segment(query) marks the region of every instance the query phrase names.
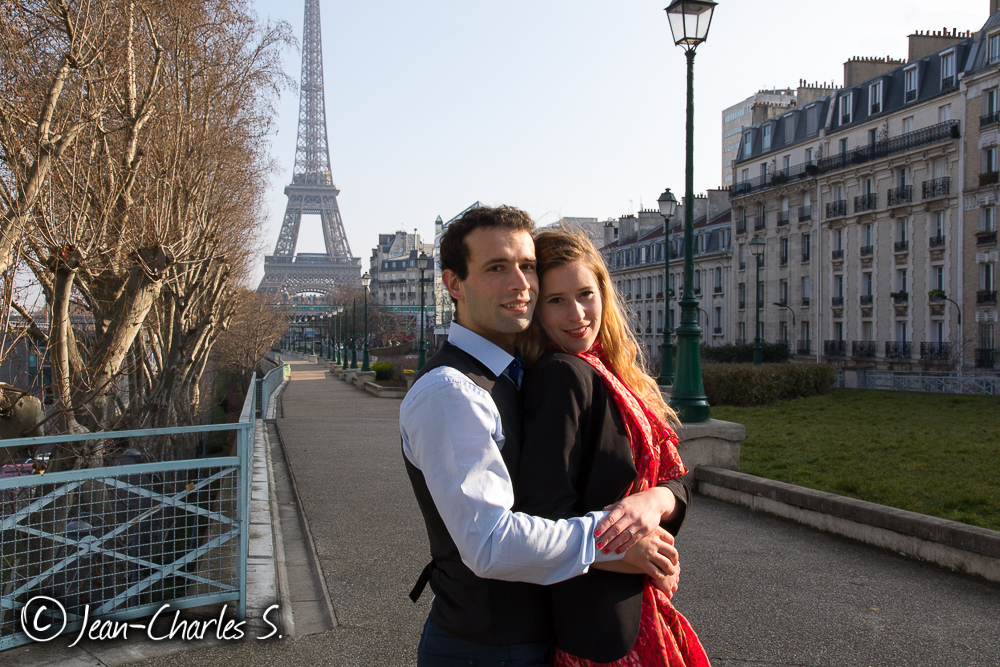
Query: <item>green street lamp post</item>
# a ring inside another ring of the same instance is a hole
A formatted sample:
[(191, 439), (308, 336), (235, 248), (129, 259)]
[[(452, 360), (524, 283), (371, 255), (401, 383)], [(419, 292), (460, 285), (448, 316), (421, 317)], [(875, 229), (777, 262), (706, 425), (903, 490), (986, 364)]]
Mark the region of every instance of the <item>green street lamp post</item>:
[(671, 336), (673, 332), (669, 324), (669, 283), (670, 267), (669, 229), (670, 221), (676, 211), (677, 201), (668, 187), (658, 199), (659, 211), (664, 220), (664, 299), (663, 342), (661, 346), (661, 369), (656, 383), (661, 386), (671, 386), (674, 380), (673, 355)]
[(681, 307), (681, 322), (676, 331), (678, 342), (678, 358), (670, 405), (678, 412), (682, 423), (707, 422), (710, 418), (710, 408), (705, 394), (701, 369), (699, 345), (701, 330), (698, 324), (698, 300), (693, 293), (694, 215), (694, 177), (693, 170), (694, 110), (693, 87), (694, 58), (697, 46), (706, 40), (714, 10), (717, 3), (713, 0), (675, 0), (666, 9), (674, 42), (684, 48), (687, 61), (685, 202), (684, 241), (684, 292), (679, 302)]
[(348, 350), (348, 340), (346, 326), (346, 320), (347, 310), (345, 305), (343, 310), (342, 319), (342, 327), (343, 327), (341, 340), (342, 352), (342, 369), (347, 371), (349, 367)]
[(358, 369), (357, 360), (356, 329), (356, 299), (352, 299), (352, 325), (351, 348), (351, 369)]
[(361, 371), (366, 372), (370, 371), (370, 363), (368, 340), (367, 300), (368, 288), (372, 279), (370, 275), (367, 271), (361, 278), (362, 285), (364, 292), (364, 329), (363, 352), (363, 362)]
[(333, 351), (332, 328), (333, 321), (331, 312), (324, 314), (324, 322), (326, 325), (326, 358), (329, 362), (333, 360)]
[(340, 306), (334, 306), (332, 313), (332, 334), (333, 338), (332, 342), (333, 352), (333, 358), (334, 364), (340, 364), (340, 317), (339, 319), (340, 310)]
[(420, 292), (421, 296), (420, 309), (420, 345), (418, 355), (418, 371), (422, 368), (426, 361), (425, 338), (425, 328), (426, 312), (425, 314), (424, 274), (430, 263), (430, 259), (423, 251), (417, 259), (417, 266), (420, 272)]
[(762, 365), (762, 349), (760, 319), (760, 311), (763, 305), (762, 302), (760, 288), (760, 270), (762, 262), (763, 254), (766, 244), (765, 240), (756, 234), (749, 242), (750, 249), (756, 265), (755, 326), (755, 335), (753, 351), (753, 365)]

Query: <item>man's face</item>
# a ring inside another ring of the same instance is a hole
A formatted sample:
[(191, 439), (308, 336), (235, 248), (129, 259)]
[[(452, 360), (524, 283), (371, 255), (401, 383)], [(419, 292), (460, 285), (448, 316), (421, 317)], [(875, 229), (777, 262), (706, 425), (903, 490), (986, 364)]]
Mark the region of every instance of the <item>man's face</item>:
[(467, 279), (461, 280), (451, 271), (442, 272), (443, 281), (449, 292), (459, 303), (459, 323), (509, 352), (513, 351), (515, 335), (526, 330), (530, 322), (538, 291), (533, 239), (527, 231), (515, 231), (499, 228), (480, 228), (469, 233), (465, 240), (469, 253)]

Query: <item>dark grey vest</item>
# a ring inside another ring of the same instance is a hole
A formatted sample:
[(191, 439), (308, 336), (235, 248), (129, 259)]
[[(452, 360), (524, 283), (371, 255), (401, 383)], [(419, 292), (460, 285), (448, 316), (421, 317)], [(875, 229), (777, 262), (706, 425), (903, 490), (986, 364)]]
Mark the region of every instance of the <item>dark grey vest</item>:
[[(508, 582), (479, 578), (462, 562), (458, 550), (435, 505), (423, 475), (404, 455), (404, 462), (417, 500), (425, 521), (433, 560), (425, 569), (411, 595), (414, 603), (428, 581), (435, 595), (430, 618), (444, 630), (458, 637), (486, 645), (498, 645), (553, 641), (549, 591), (542, 586), (518, 582)], [(506, 377), (499, 378), (473, 357), (455, 346), (447, 343), (427, 362), (416, 379), (435, 368), (446, 366), (457, 369), (490, 394), (497, 406), (502, 422), (505, 439), (501, 454), (512, 479), (516, 479), (522, 444), (522, 404), (520, 392)]]

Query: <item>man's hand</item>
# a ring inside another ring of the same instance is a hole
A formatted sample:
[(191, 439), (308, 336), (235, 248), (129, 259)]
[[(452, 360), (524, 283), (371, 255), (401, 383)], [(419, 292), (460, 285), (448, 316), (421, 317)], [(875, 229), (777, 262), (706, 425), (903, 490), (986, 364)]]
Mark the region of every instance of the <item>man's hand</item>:
[(603, 508), (611, 512), (595, 526), (595, 536), (597, 540), (597, 547), (609, 554), (612, 549), (619, 553), (629, 549), (640, 540), (653, 532), (659, 525), (664, 515), (673, 511), (676, 501), (672, 491), (659, 487), (655, 487), (643, 492), (631, 495), (616, 503)]
[(669, 601), (678, 588), (679, 582), (680, 567), (678, 563), (674, 574), (661, 579), (653, 579), (652, 582), (656, 587), (664, 593)]
[(656, 582), (679, 572), (679, 557), (674, 545), (674, 537), (658, 526), (652, 534), (644, 538), (626, 552), (623, 561), (637, 568), (652, 578)]

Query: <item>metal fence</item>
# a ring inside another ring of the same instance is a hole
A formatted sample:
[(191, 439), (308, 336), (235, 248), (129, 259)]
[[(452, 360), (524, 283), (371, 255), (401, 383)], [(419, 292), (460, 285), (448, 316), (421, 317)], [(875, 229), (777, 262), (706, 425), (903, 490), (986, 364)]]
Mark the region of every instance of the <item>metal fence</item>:
[[(36, 629), (51, 623), (58, 629), (65, 621), (65, 633), (79, 627), (87, 610), (91, 619), (123, 620), (148, 616), (168, 602), (172, 611), (207, 604), (234, 603), (238, 619), (246, 618), (246, 565), (249, 543), (250, 489), (254, 440), (254, 420), (259, 401), (266, 403), (288, 373), (288, 366), (278, 366), (250, 387), (238, 423), (93, 433), (0, 441), (0, 447), (12, 452), (55, 443), (98, 441), (134, 449), (136, 457), (151, 444), (182, 443), (211, 431), (236, 431), (235, 453), (229, 456), (151, 463), (131, 463), (127, 454), (106, 467), (40, 474), (15, 474), (0, 478), (0, 650), (32, 641), (22, 630), (22, 612)], [(43, 613), (37, 604), (41, 597), (50, 598)], [(22, 610), (34, 599), (29, 614)]]
[[(996, 376), (975, 375), (961, 376), (950, 374), (915, 372), (883, 371), (868, 369), (852, 369), (848, 371), (839, 368), (836, 373), (835, 388), (853, 387), (864, 389), (918, 392), (978, 395), (1000, 395), (1000, 377)], [(856, 374), (856, 382), (849, 381), (848, 374)]]

